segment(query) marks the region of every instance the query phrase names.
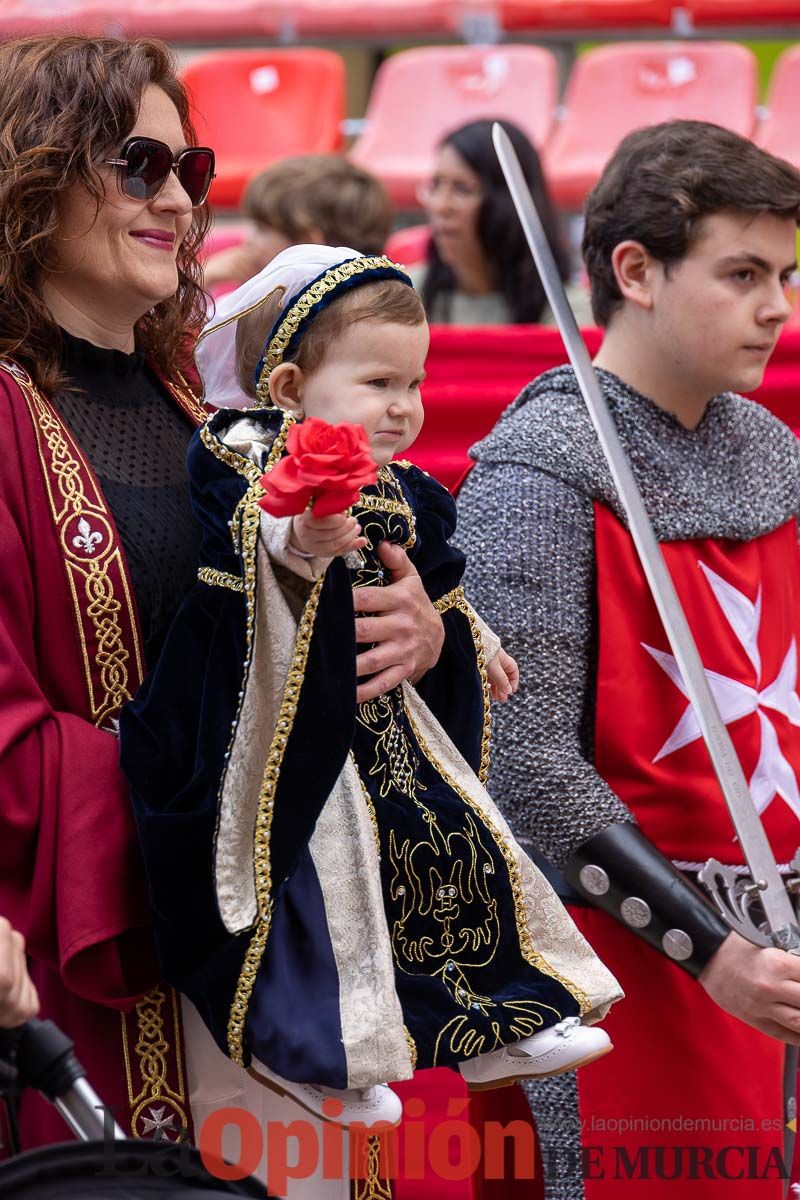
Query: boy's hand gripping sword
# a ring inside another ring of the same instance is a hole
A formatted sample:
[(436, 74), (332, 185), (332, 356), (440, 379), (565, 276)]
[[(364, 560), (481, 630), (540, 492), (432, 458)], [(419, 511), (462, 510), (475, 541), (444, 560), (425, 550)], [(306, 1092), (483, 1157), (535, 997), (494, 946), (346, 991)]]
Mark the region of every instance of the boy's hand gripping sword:
[[(778, 947), (800, 955), (800, 933), (795, 905), (782, 879), (735, 750), (708, 683), (700, 656), (595, 372), (570, 307), (545, 234), (511, 142), (500, 124), (493, 124), (493, 142), (521, 224), (627, 518), (631, 535), (705, 742), (750, 873), (750, 879), (710, 858), (698, 875), (724, 920), (737, 932), (757, 945)], [(751, 908), (756, 897), (767, 921), (761, 924)], [(795, 876), (787, 884), (792, 892), (797, 891), (800, 880)], [(793, 870), (800, 871), (800, 849), (792, 861)]]
[[(750, 874), (745, 878), (711, 858), (698, 874), (722, 917), (736, 932), (757, 945), (778, 947), (800, 955), (800, 931), (792, 895), (800, 891), (800, 849), (791, 862), (795, 875), (784, 885), (739, 760), (704, 673), (699, 653), (619, 438), (587, 350), (570, 307), (543, 228), (509, 137), (498, 123), (493, 124), (493, 144), (541, 280), (627, 518), (631, 536), (705, 742)], [(797, 1048), (787, 1045), (784, 1062), (784, 1108), (787, 1120), (784, 1138), (785, 1162), (792, 1163), (796, 1112)], [(760, 923), (750, 907), (757, 897), (766, 919)]]

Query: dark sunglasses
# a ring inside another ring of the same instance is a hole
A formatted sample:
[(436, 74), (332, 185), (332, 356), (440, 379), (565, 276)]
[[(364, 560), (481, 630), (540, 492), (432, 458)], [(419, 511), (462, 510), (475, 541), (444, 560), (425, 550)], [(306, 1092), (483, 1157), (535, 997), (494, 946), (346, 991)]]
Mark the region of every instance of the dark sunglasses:
[(148, 201), (156, 197), (167, 181), (170, 171), (174, 170), (179, 182), (191, 201), (193, 208), (201, 205), (206, 198), (214, 176), (215, 156), (213, 149), (205, 147), (188, 147), (174, 157), (171, 148), (161, 141), (144, 137), (132, 137), (125, 142), (118, 158), (104, 161), (118, 168), (118, 186), (123, 194), (135, 200)]

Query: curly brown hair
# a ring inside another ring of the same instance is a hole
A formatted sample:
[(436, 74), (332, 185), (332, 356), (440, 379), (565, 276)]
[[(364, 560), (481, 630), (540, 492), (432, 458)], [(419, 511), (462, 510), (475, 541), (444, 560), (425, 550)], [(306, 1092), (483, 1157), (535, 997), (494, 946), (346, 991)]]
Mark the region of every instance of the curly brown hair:
[[(51, 394), (66, 383), (62, 367), (62, 342), (59, 330), (41, 296), (40, 280), (57, 266), (56, 239), (60, 225), (60, 194), (77, 182), (93, 198), (98, 214), (107, 194), (99, 164), (116, 153), (135, 124), (143, 91), (151, 83), (161, 88), (175, 105), (188, 143), (196, 142), (187, 96), (168, 48), (156, 39), (128, 41), (57, 34), (23, 39), (0, 46), (0, 357), (11, 357), (28, 370), (39, 387)], [(196, 257), (211, 218), (205, 207), (193, 210), (192, 223), (177, 256), (179, 285), (176, 294), (154, 306), (135, 325), (136, 342), (156, 368), (168, 377), (190, 358), (190, 345), (205, 318), (205, 301)]]

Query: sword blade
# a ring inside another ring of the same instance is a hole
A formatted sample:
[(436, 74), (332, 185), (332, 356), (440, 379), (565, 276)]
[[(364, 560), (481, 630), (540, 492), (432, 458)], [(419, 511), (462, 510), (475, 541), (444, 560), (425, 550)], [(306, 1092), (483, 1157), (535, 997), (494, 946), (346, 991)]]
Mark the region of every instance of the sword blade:
[(492, 126), (495, 150), (579, 386), (610, 469), (641, 564), (703, 736), (740, 845), (753, 879), (761, 888), (759, 898), (772, 933), (796, 924), (796, 918), (734, 747), (707, 680), (699, 652), (664, 559), (587, 350), (570, 307), (543, 228), (511, 142), (500, 124)]

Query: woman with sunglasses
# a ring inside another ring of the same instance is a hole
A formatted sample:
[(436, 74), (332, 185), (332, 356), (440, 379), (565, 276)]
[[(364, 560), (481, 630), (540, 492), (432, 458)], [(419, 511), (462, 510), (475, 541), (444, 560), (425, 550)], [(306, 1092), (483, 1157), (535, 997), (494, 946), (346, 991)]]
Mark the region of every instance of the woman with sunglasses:
[[(433, 177), (419, 189), (419, 198), (430, 223), (430, 239), (426, 261), (411, 268), (410, 275), (422, 297), (430, 322), (462, 325), (534, 323), (550, 324), (554, 321), (505, 183), (493, 145), (491, 131), (493, 120), (473, 120), (450, 133), (439, 143)], [(569, 256), (561, 236), (557, 214), (547, 189), (538, 154), (526, 135), (509, 121), (500, 122), (511, 139), (540, 214), (563, 281), (568, 281), (571, 273)], [(567, 284), (568, 297), (580, 324), (592, 324), (589, 294), (578, 284)]]
[[(126, 785), (118, 767), (117, 714), (155, 663), (183, 597), (197, 578), (197, 540), (185, 474), (185, 447), (205, 413), (187, 382), (193, 336), (206, 317), (196, 255), (209, 218), (203, 206), (214, 172), (213, 150), (195, 146), (187, 97), (164, 44), (54, 35), (0, 46), (0, 673), (0, 912), (24, 935), (43, 1012), (70, 1034), (93, 1085), (129, 1135), (175, 1139), (183, 1125), (221, 1103), (249, 1105), (241, 1087), (269, 1096), (211, 1045), (198, 1052), (193, 1027), (203, 1025), (159, 979), (151, 947), (147, 903)], [(433, 665), (442, 646), (442, 625), (413, 569), (400, 551), (379, 619), (356, 621), (357, 639), (376, 644), (357, 664), (372, 697)], [(63, 1124), (43, 1101), (23, 1102), (23, 1146), (63, 1140)], [(179, 1060), (188, 1040), (188, 1071)]]
[[(209, 218), (202, 207), (214, 170), (213, 151), (194, 148), (187, 99), (164, 46), (150, 41), (131, 44), (69, 36), (25, 40), (0, 47), (0, 579), (0, 912), (24, 933), (43, 1012), (68, 1031), (96, 1089), (129, 1133), (176, 1132), (189, 1111), (177, 1051), (176, 1009), (169, 990), (161, 986), (150, 944), (146, 896), (114, 732), (118, 707), (134, 694), (195, 574), (196, 537), (184, 473), (185, 448), (203, 413), (181, 370), (188, 356), (187, 335), (205, 316), (195, 253)], [(49, 1105), (23, 1102), (23, 1147), (64, 1139), (64, 1123)]]

